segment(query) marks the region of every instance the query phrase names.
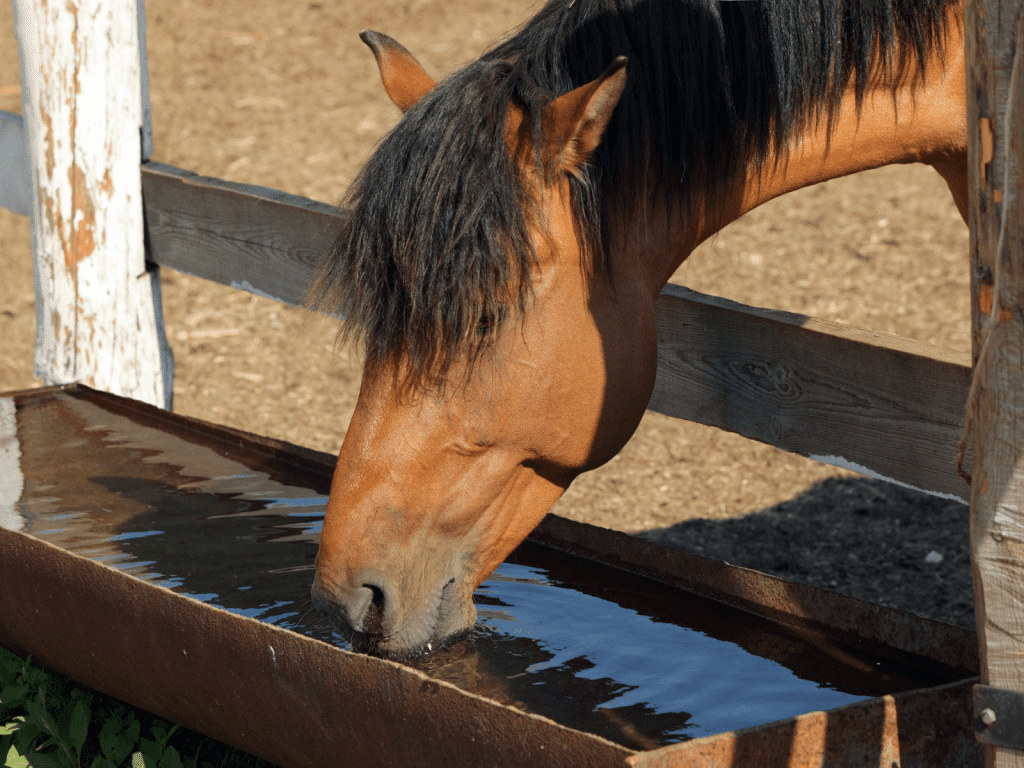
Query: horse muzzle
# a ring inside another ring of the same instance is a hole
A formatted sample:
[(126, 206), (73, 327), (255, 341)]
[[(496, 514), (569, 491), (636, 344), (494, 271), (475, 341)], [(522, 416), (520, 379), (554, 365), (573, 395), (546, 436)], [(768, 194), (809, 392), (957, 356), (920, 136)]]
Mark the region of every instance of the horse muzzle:
[(311, 590), (312, 603), (315, 609), (330, 620), (356, 651), (398, 660), (420, 656), (456, 640), (470, 630), (475, 623), (476, 611), (469, 594), (452, 578), (431, 590), (419, 590), (420, 594), (402, 594), (386, 576), (376, 569), (362, 568), (343, 583), (333, 583), (318, 573)]

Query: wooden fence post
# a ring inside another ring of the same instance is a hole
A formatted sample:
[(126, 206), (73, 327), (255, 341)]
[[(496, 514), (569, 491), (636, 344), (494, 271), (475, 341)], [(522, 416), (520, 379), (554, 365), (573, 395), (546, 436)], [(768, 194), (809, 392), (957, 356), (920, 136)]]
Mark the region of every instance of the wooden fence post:
[(1024, 4), (1019, 0), (969, 0), (965, 14), (966, 31), (970, 193), (974, 378), (968, 403), (966, 431), (972, 433), (975, 453), (972, 473), (971, 540), (977, 627), (979, 633), (982, 685), (974, 690), (977, 738), (986, 744), (986, 766), (1024, 768), (1024, 653), (1024, 169)]
[(169, 408), (174, 368), (163, 331), (158, 280), (145, 262), (140, 166), (142, 114), (137, 0), (70, 0), (63, 2), (12, 0), (21, 66), (25, 129), (29, 150), (32, 191), (32, 231), (37, 302), (36, 375), (50, 383), (76, 382)]

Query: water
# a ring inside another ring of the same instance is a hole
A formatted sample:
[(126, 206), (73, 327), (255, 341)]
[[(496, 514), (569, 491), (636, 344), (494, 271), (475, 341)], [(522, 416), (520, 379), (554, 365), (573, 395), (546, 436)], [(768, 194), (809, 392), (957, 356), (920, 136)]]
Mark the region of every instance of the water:
[[(864, 698), (947, 682), (934, 676), (836, 649), (807, 644), (778, 626), (690, 594), (526, 542), (475, 593), (480, 621), (469, 638), (415, 663), (420, 670), (468, 690), (636, 748), (648, 748), (855, 702)], [(310, 607), (309, 591), (326, 500), (326, 480), (195, 434), (172, 434), (73, 394), (26, 397), (16, 410), (12, 399), (0, 397), (0, 526), (19, 530), (142, 579), (222, 608), (344, 647), (346, 642)]]

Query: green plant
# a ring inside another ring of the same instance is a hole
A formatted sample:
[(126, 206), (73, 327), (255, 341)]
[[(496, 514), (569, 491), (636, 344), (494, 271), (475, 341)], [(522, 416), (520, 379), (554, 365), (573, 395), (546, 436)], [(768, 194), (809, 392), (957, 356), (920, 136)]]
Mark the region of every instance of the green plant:
[(0, 767), (5, 768), (186, 768), (271, 768), (267, 763), (181, 726), (168, 723), (117, 700), (79, 686), (69, 679), (46, 671), (6, 649), (0, 647)]

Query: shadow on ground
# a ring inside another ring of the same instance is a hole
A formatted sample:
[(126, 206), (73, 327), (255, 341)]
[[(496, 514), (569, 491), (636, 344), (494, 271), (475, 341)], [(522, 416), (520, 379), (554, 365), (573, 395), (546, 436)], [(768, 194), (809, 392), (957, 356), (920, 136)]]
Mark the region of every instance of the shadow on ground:
[(642, 538), (757, 570), (969, 628), (974, 628), (973, 598), (970, 566), (969, 509), (964, 503), (942, 499), (875, 480), (856, 478), (831, 478), (818, 483), (799, 496), (743, 518), (724, 520), (693, 520), (636, 534)]

